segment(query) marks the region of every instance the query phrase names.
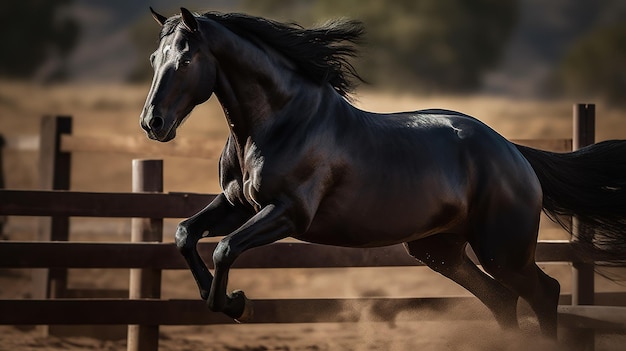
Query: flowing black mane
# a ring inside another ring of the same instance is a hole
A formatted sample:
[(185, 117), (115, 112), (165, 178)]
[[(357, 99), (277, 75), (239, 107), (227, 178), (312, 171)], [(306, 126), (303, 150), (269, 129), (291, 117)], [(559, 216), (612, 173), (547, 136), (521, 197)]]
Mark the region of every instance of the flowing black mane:
[[(216, 12), (207, 12), (201, 16), (216, 21), (235, 33), (243, 37), (256, 37), (292, 61), (298, 68), (300, 73), (317, 83), (322, 84), (329, 83), (342, 97), (347, 97), (355, 88), (357, 81), (363, 81), (354, 68), (347, 60), (351, 57), (356, 56), (357, 51), (354, 44), (358, 44), (364, 33), (364, 28), (361, 22), (352, 20), (334, 20), (316, 28), (306, 29), (294, 23), (282, 23), (259, 17), (236, 13), (225, 14)], [(177, 27), (181, 20), (181, 16), (175, 16), (164, 25), (161, 33), (161, 37), (172, 33)]]

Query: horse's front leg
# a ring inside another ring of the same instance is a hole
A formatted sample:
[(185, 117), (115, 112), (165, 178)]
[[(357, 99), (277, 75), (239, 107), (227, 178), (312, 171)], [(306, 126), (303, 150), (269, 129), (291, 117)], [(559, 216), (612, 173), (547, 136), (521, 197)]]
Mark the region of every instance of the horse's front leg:
[(227, 235), (239, 227), (251, 217), (252, 213), (240, 208), (234, 207), (228, 202), (223, 194), (219, 194), (208, 206), (193, 216), (179, 224), (175, 237), (175, 241), (178, 248), (185, 259), (198, 285), (202, 299), (207, 300), (213, 279), (213, 278), (199, 254), (197, 250), (197, 244), (200, 239), (204, 237), (209, 237)]
[(287, 214), (286, 207), (279, 205), (268, 205), (233, 233), (223, 238), (217, 246), (213, 255), (215, 274), (207, 304), (212, 311), (220, 311), (239, 321), (245, 321), (252, 318), (252, 306), (245, 296), (242, 291), (237, 291), (230, 295), (227, 295), (228, 274), (232, 264), (239, 255), (249, 249), (268, 244), (287, 237), (293, 234), (295, 227), (293, 222)]

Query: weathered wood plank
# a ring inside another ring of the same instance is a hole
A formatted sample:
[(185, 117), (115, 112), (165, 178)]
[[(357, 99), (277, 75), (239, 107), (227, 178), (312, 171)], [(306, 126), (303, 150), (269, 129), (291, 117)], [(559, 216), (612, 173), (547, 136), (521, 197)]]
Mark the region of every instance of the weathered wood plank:
[(215, 195), (183, 193), (113, 193), (61, 191), (0, 190), (0, 214), (9, 215), (40, 216), (70, 216), (97, 217), (183, 218), (191, 216), (204, 207), (213, 199)]
[[(0, 267), (11, 268), (61, 267), (74, 268), (143, 268), (166, 269), (187, 269), (186, 264), (173, 243), (97, 243), (75, 242), (20, 242), (8, 241), (0, 243)], [(234, 268), (315, 268), (385, 266), (412, 266), (420, 264), (404, 253), (403, 247), (393, 247), (369, 249), (352, 249), (301, 243), (288, 243), (280, 242), (255, 249), (243, 254), (235, 263)], [(209, 258), (217, 243), (208, 242), (199, 244), (199, 252), (204, 257)], [(212, 264), (211, 260), (207, 258), (207, 264)]]
[[(308, 299), (254, 300), (255, 316), (251, 323), (331, 323), (407, 321), (491, 320), (491, 316), (485, 307), (474, 297), (381, 298)], [(54, 299), (50, 300), (0, 300), (0, 325), (19, 325), (54, 324), (74, 325), (79, 324), (102, 325), (154, 323), (160, 325), (191, 325), (232, 324), (233, 320), (220, 313), (213, 313), (206, 308), (204, 301), (198, 300), (166, 300), (148, 299), (136, 300), (114, 299)], [(559, 325), (571, 327), (612, 330), (626, 328), (626, 307), (600, 306), (568, 306), (560, 305), (559, 310)], [(436, 313), (444, 310), (451, 313)]]
[[(202, 300), (165, 300), (149, 299), (135, 300), (113, 299), (55, 299), (53, 300), (0, 300), (0, 325), (62, 324), (66, 325), (79, 324), (137, 324), (182, 325), (232, 324), (233, 320), (220, 313), (210, 312)], [(363, 298), (254, 300), (255, 316), (251, 323), (306, 323), (329, 322), (356, 322), (368, 317), (374, 321), (391, 321), (402, 311), (440, 310), (462, 306), (454, 315), (455, 320), (471, 320), (490, 317), (489, 313), (475, 297), (430, 297), (428, 298)], [(437, 314), (429, 313), (425, 314), (411, 313), (411, 320), (438, 320)], [(442, 320), (449, 319), (449, 314), (441, 314)]]
[[(163, 192), (163, 159), (134, 159), (132, 163), (132, 192), (152, 192), (159, 193)], [(129, 293), (128, 297), (132, 299), (152, 298), (157, 299), (161, 297), (161, 285), (162, 271), (151, 267), (130, 270)], [(127, 351), (158, 351), (159, 329), (159, 324), (148, 323), (139, 325), (129, 325), (127, 331)], [(131, 242), (163, 242), (163, 218), (132, 218)]]
[[(187, 269), (186, 264), (173, 243), (97, 243), (75, 242), (23, 242), (8, 241), (0, 243), (0, 268), (39, 268), (44, 267), (67, 268), (141, 268), (164, 269)], [(401, 245), (378, 248), (355, 249), (294, 242), (280, 242), (260, 247), (245, 253), (235, 261), (234, 268), (316, 268), (417, 266), (422, 264), (408, 255)], [(538, 243), (537, 260), (543, 262), (564, 262), (576, 260), (575, 253), (567, 241)], [(208, 242), (199, 244), (200, 255), (207, 258), (207, 264), (211, 264), (210, 256), (216, 244)]]
[[(71, 182), (71, 153), (60, 150), (60, 138), (62, 134), (72, 134), (73, 124), (70, 116), (46, 116), (41, 119), (39, 165), (39, 189), (69, 191)], [(62, 297), (67, 284), (67, 271), (62, 269), (42, 269), (33, 271), (33, 295), (40, 298), (49, 297)], [(69, 240), (69, 218), (65, 215), (47, 216), (39, 219), (39, 229), (36, 234), (37, 240), (44, 241)]]

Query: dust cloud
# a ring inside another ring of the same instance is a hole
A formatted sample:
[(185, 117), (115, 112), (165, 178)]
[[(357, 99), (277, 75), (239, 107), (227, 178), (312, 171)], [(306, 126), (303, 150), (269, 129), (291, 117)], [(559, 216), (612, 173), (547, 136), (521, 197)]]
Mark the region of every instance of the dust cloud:
[(346, 302), (341, 313), (344, 317), (349, 316), (356, 322), (342, 325), (343, 333), (351, 336), (337, 339), (328, 344), (330, 350), (372, 350), (403, 351), (410, 350), (431, 351), (449, 350), (478, 351), (504, 350), (511, 351), (563, 351), (571, 349), (558, 342), (540, 336), (536, 319), (532, 316), (523, 314), (520, 318), (520, 330), (504, 330), (500, 328), (488, 311), (474, 303), (468, 309), (461, 304), (445, 304), (435, 303), (435, 308), (425, 307), (409, 310), (402, 310), (410, 306), (373, 299), (364, 306)]

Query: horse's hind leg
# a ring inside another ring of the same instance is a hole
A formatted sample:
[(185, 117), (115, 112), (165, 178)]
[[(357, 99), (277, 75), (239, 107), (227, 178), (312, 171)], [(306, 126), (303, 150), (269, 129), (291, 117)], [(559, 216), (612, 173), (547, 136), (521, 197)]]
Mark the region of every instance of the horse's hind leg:
[(516, 311), (518, 296), (513, 292), (494, 280), (478, 268), (467, 256), (465, 250), (467, 243), (463, 237), (450, 234), (440, 234), (404, 244), (410, 255), (416, 258), (435, 271), (449, 278), (465, 288), (478, 298), (491, 310), (499, 324), (504, 328), (517, 328), (518, 324)]
[[(560, 290), (560, 286), (558, 282), (544, 273), (534, 262), (538, 223), (538, 213), (537, 215), (537, 225), (529, 226), (532, 221), (525, 222), (521, 221), (516, 222), (510, 218), (501, 218), (503, 226), (499, 226), (501, 230), (496, 231), (491, 227), (479, 235), (470, 239), (470, 243), (484, 269), (498, 281), (512, 290), (527, 301), (537, 316), (542, 333), (547, 336), (555, 338), (557, 327), (557, 308)], [(521, 215), (515, 218), (522, 219), (526, 216)]]
[(483, 263), (483, 267), (500, 282), (516, 292), (529, 303), (536, 315), (539, 322), (542, 333), (549, 337), (555, 338), (557, 329), (557, 310), (560, 291), (560, 286), (558, 282), (546, 274), (533, 262), (519, 270), (514, 270), (509, 267), (502, 266), (496, 267), (497, 259), (489, 263)]

